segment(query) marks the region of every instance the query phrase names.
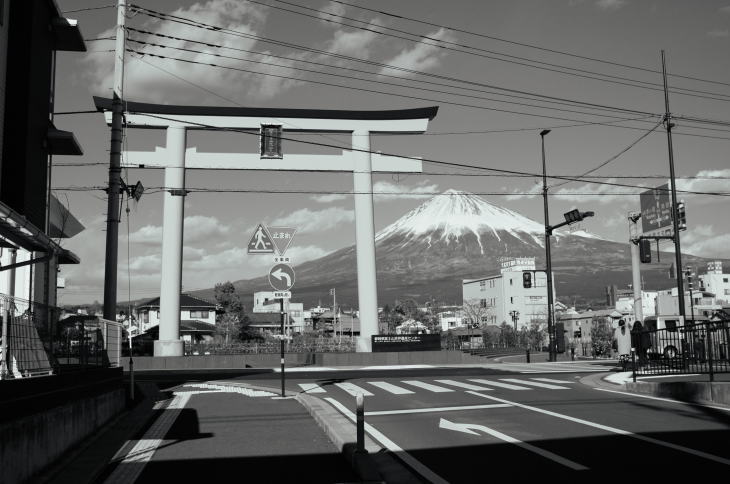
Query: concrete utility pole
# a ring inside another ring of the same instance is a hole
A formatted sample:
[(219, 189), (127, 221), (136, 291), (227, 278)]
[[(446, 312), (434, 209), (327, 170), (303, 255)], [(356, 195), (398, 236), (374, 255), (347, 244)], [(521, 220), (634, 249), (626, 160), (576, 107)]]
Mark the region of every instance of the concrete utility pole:
[(121, 157), (123, 134), (122, 129), (123, 107), (123, 87), (125, 44), (126, 34), (125, 30), (126, 8), (125, 0), (117, 0), (117, 17), (112, 114), (111, 139), (108, 196), (105, 269), (103, 314), (105, 319), (114, 321), (116, 317), (118, 250), (118, 233), (120, 209), (119, 202), (121, 186)]
[(544, 137), (551, 131), (546, 129), (540, 132), (542, 149), (543, 187), (544, 213), (545, 235), (546, 267), (546, 279), (548, 295), (548, 326), (549, 348), (549, 361), (555, 361), (553, 306), (552, 274), (551, 261), (550, 239), (552, 232), (549, 221), (548, 206), (548, 190), (546, 174), (546, 167)]
[(675, 248), (675, 254), (679, 308), (680, 316), (685, 317), (685, 312), (684, 287), (682, 274), (683, 272), (681, 254), (681, 249), (677, 211), (676, 185), (673, 152), (673, 147), (671, 130), (674, 125), (671, 121), (671, 115), (669, 105), (668, 89), (666, 69), (665, 53), (663, 49), (661, 52), (662, 64), (662, 69), (665, 103), (665, 116), (664, 121), (667, 134), (669, 164), (670, 174), (672, 210), (673, 232), (673, 236)]

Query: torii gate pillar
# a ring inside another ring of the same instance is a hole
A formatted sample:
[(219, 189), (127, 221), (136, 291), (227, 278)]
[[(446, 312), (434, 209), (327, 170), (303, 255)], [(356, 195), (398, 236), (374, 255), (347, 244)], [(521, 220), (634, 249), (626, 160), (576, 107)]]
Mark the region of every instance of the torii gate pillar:
[(375, 241), (373, 202), (372, 179), (372, 160), (370, 150), (370, 131), (355, 130), (352, 136), (352, 147), (360, 151), (354, 151), (354, 168), (353, 179), (356, 231), (356, 249), (358, 284), (360, 332), (356, 347), (358, 352), (372, 352), (371, 336), (378, 334), (377, 291)]
[(166, 148), (170, 165), (164, 168), (164, 185), (168, 188), (164, 193), (161, 273), (159, 339), (154, 341), (154, 356), (182, 356), (184, 352), (183, 342), (180, 338), (180, 298), (182, 275), (183, 232), (184, 220), (186, 132), (186, 128), (182, 126), (167, 127)]

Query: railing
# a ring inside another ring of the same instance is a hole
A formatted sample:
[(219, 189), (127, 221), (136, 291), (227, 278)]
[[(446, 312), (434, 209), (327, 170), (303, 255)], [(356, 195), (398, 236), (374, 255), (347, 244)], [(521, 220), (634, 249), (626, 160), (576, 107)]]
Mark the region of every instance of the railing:
[[(195, 344), (185, 343), (185, 355), (227, 355), (250, 354), (262, 354), (279, 353), (281, 349), (279, 341), (270, 342), (235, 343), (226, 345), (216, 344), (207, 344), (203, 343)], [(322, 338), (321, 340), (307, 341), (288, 341), (285, 346), (285, 353), (318, 353), (341, 352), (351, 352), (355, 351), (355, 342), (345, 338), (344, 337), (341, 343), (331, 338)]]
[(58, 320), (61, 309), (1, 294), (0, 295), (0, 379), (8, 379), (50, 375), (65, 371), (93, 366), (97, 367), (120, 366), (122, 331), (121, 324), (93, 317), (83, 320)]
[(712, 381), (716, 373), (730, 373), (730, 319), (697, 322), (681, 326), (674, 326), (653, 330), (648, 330), (632, 333), (632, 346), (635, 350), (635, 375), (708, 374)]

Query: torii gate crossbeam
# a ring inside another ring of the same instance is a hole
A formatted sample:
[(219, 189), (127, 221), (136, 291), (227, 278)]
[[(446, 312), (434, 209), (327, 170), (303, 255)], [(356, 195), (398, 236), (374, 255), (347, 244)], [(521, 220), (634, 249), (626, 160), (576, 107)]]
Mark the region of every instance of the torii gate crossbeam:
[[(422, 172), (422, 162), (416, 158), (389, 157), (370, 152), (370, 133), (424, 133), (430, 120), (436, 116), (438, 107), (400, 110), (371, 111), (183, 106), (125, 102), (126, 128), (167, 129), (166, 147), (150, 152), (125, 152), (124, 166), (132, 168), (157, 168), (165, 170), (165, 182), (160, 300), (160, 333), (154, 347), (154, 356), (182, 356), (184, 347), (179, 335), (180, 317), (180, 292), (182, 285), (182, 257), (185, 181), (185, 169), (213, 169), (353, 172), (355, 211), (358, 293), (361, 331), (357, 343), (357, 351), (371, 352), (371, 336), (378, 333), (377, 293), (372, 182), (372, 172)], [(283, 154), (280, 159), (263, 158), (257, 154), (241, 153), (200, 153), (186, 146), (186, 131), (190, 129), (235, 129), (258, 130), (265, 125), (279, 125), (283, 132), (352, 133), (352, 150), (345, 150), (339, 155)], [(107, 124), (111, 124), (111, 99), (94, 97), (96, 108), (105, 114)]]

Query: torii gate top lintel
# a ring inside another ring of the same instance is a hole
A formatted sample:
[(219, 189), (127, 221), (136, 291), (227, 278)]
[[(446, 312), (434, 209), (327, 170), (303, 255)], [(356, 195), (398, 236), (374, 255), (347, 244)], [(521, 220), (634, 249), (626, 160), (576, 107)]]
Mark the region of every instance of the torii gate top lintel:
[[(124, 106), (128, 126), (164, 129), (173, 126), (184, 126), (189, 129), (204, 129), (209, 126), (223, 128), (245, 128), (258, 129), (261, 124), (281, 124), (284, 129), (302, 131), (338, 131), (347, 132), (360, 129), (372, 132), (404, 132), (421, 133), (425, 132), (428, 122), (437, 115), (438, 106), (396, 110), (348, 110), (241, 107), (168, 105), (125, 101)], [(109, 125), (111, 121), (112, 99), (94, 96), (94, 102), (97, 110), (105, 113)]]

